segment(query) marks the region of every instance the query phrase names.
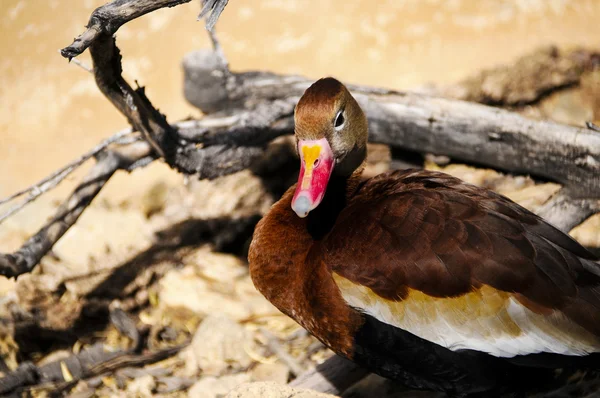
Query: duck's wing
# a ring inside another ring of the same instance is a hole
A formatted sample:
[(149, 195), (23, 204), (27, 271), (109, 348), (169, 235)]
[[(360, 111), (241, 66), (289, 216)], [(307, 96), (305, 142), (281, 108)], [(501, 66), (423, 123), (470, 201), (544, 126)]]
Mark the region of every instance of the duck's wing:
[(423, 171), (405, 171), (380, 176), (367, 182), (340, 214), (334, 228), (322, 242), (323, 258), (331, 270), (335, 281), (348, 304), (380, 321), (452, 350), (472, 349), (500, 357), (512, 357), (544, 352), (566, 355), (583, 355), (600, 350), (600, 268), (592, 255), (571, 238), (532, 213), (504, 197), (442, 173)]

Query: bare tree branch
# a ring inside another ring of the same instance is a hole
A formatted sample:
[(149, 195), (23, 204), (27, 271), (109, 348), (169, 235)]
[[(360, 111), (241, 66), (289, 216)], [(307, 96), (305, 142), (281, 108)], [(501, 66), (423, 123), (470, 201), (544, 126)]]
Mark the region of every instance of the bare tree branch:
[[(277, 111), (265, 113), (265, 109), (260, 107), (254, 111), (241, 112), (237, 117), (213, 115), (201, 120), (181, 122), (170, 127), (179, 131), (178, 150), (189, 151), (188, 171), (204, 179), (212, 179), (246, 169), (263, 156), (266, 144), (274, 138), (292, 132), (291, 126), (280, 122), (281, 118), (287, 119), (293, 111), (293, 102), (281, 101), (272, 108)], [(31, 271), (40, 260), (75, 222), (112, 175), (119, 169), (128, 171), (147, 164), (156, 158), (148, 143), (141, 141), (123, 147), (110, 150), (107, 143), (119, 143), (119, 140), (136, 139), (128, 129), (105, 141), (72, 163), (73, 168), (81, 164), (86, 156), (92, 153), (100, 159), (67, 201), (63, 203), (52, 220), (25, 243), (17, 252), (10, 254), (0, 254), (0, 275), (14, 277)], [(41, 181), (41, 185), (36, 185), (29, 188), (31, 192), (46, 192), (58, 184), (58, 178), (64, 178), (60, 171), (53, 173), (54, 179), (48, 177)], [(48, 180), (53, 184), (45, 185)]]
[(117, 169), (125, 169), (135, 162), (151, 154), (150, 149), (146, 143), (140, 142), (129, 146), (118, 151), (108, 151), (100, 153), (98, 162), (92, 168), (81, 184), (77, 187), (68, 200), (61, 205), (54, 218), (50, 221), (37, 233), (25, 242), (21, 249), (12, 254), (0, 254), (0, 274), (10, 278), (29, 272), (50, 249), (59, 238), (74, 224), (85, 209)]
[[(96, 9), (92, 14), (86, 27), (86, 31), (76, 38), (72, 44), (61, 50), (61, 54), (66, 58), (71, 59), (81, 54), (97, 39), (102, 35), (111, 36), (124, 24), (132, 20), (158, 9), (172, 7), (192, 1), (190, 0), (114, 0)], [(206, 24), (207, 30), (212, 31), (218, 19), (228, 3), (228, 0), (202, 0), (203, 6), (198, 18), (199, 20), (207, 15)]]
[(558, 192), (538, 211), (538, 215), (550, 222), (556, 227), (567, 233), (572, 229), (596, 213), (600, 212), (600, 199), (578, 198), (570, 193), (568, 189), (564, 188)]
[(82, 53), (97, 39), (102, 35), (111, 36), (124, 24), (143, 15), (161, 8), (172, 7), (189, 2), (190, 0), (114, 0), (94, 10), (89, 20), (86, 31), (75, 39), (71, 45), (61, 50), (61, 54), (66, 58), (70, 59), (77, 56)]
[(119, 144), (124, 144), (133, 142), (139, 138), (132, 135), (132, 131), (128, 128), (112, 136), (65, 166), (36, 183), (3, 199), (0, 199), (0, 205), (8, 202), (22, 195), (29, 193), (26, 199), (22, 202), (13, 206), (7, 211), (0, 215), (0, 223), (21, 209), (44, 193), (54, 188), (75, 170), (85, 162), (107, 148), (110, 145), (114, 143)]
[[(73, 386), (80, 380), (111, 372), (121, 368), (133, 366), (140, 366), (160, 361), (177, 353), (189, 344), (189, 342), (176, 346), (150, 352), (139, 353), (137, 349), (142, 341), (138, 341), (129, 349), (112, 349), (101, 343), (96, 343), (62, 359), (50, 362), (46, 364), (37, 366), (30, 362), (23, 363), (15, 370), (0, 378), (0, 394), (7, 394), (15, 391), (20, 393), (33, 390), (53, 390), (57, 392), (63, 391)], [(140, 334), (136, 327), (135, 323), (124, 311), (112, 310), (110, 316), (111, 321), (124, 336), (140, 339)]]
[[(468, 102), (363, 86), (351, 85), (349, 87), (365, 111), (369, 120), (370, 141), (400, 147), (413, 151), (446, 155), (456, 160), (479, 164), (515, 173), (529, 174), (556, 181), (569, 187), (571, 193), (581, 197), (600, 198), (600, 134), (594, 130), (563, 125), (547, 121), (536, 121), (505, 110)], [(187, 56), (184, 61), (186, 99), (207, 113), (227, 107), (249, 109), (259, 104), (283, 98), (297, 100), (312, 81), (296, 76), (288, 76), (262, 72), (234, 73), (231, 78), (235, 83), (231, 83), (219, 76), (211, 75), (207, 67), (216, 64), (206, 52), (196, 52)]]
[(213, 31), (214, 27), (220, 16), (223, 11), (228, 3), (228, 0), (202, 0), (203, 4), (203, 7), (198, 17), (198, 21), (199, 20), (206, 16), (206, 29), (211, 32)]
[(94, 65), (94, 75), (99, 89), (129, 121), (135, 130), (140, 131), (156, 153), (172, 166), (173, 160), (173, 147), (175, 134), (163, 115), (154, 108), (145, 95), (143, 88), (134, 89), (122, 78), (121, 57), (113, 36), (105, 34), (97, 37), (90, 47), (90, 51)]

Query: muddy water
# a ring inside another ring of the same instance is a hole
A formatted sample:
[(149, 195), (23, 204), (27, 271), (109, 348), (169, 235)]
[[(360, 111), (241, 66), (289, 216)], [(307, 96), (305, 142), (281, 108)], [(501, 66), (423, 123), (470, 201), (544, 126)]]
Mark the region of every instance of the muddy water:
[[(287, 73), (298, 73), (315, 78), (325, 75), (334, 75), (346, 81), (405, 89), (428, 83), (451, 83), (482, 68), (506, 62), (538, 46), (546, 44), (600, 46), (600, 0), (405, 0), (372, 1), (344, 0), (231, 0), (218, 25), (218, 32), (233, 69), (265, 69)], [(32, 183), (126, 125), (125, 121), (97, 91), (91, 75), (61, 58), (57, 51), (79, 34), (93, 9), (102, 4), (102, 0), (65, 1), (1, 0), (0, 5), (0, 166), (0, 197)], [(172, 121), (198, 113), (182, 99), (180, 59), (186, 52), (209, 45), (202, 26), (195, 18), (200, 6), (196, 2), (155, 12), (123, 27), (118, 33), (118, 43), (123, 51), (125, 76), (146, 86), (149, 97)], [(90, 63), (87, 54), (81, 60)]]

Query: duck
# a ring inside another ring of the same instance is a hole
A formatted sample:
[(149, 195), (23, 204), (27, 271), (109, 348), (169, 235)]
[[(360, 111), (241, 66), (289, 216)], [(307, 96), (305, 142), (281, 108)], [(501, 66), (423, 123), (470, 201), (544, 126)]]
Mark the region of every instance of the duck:
[(313, 83), (299, 99), (294, 112), (294, 136), (300, 163), (298, 182), (289, 188), (256, 225), (248, 253), (249, 272), (256, 288), (266, 299), (336, 353), (371, 371), (413, 389), (439, 391), (452, 396), (485, 396), (534, 388), (551, 382), (559, 369), (597, 369), (600, 350), (600, 266), (597, 258), (573, 239), (533, 213), (502, 195), (440, 172), (416, 169), (390, 171), (365, 180), (362, 176), (367, 156), (368, 120), (355, 98), (341, 82), (328, 76)]

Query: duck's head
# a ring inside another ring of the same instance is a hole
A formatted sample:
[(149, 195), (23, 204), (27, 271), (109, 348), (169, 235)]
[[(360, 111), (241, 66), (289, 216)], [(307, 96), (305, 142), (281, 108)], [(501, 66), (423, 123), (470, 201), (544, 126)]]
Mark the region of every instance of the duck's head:
[(356, 101), (344, 85), (335, 79), (328, 77), (319, 80), (309, 87), (300, 99), (295, 110), (295, 134), (298, 152), (301, 162), (299, 177), (292, 203), (292, 208), (299, 217), (306, 217), (310, 211), (317, 207), (324, 197), (331, 175), (348, 178), (365, 160), (368, 135), (368, 126), (366, 117)]

